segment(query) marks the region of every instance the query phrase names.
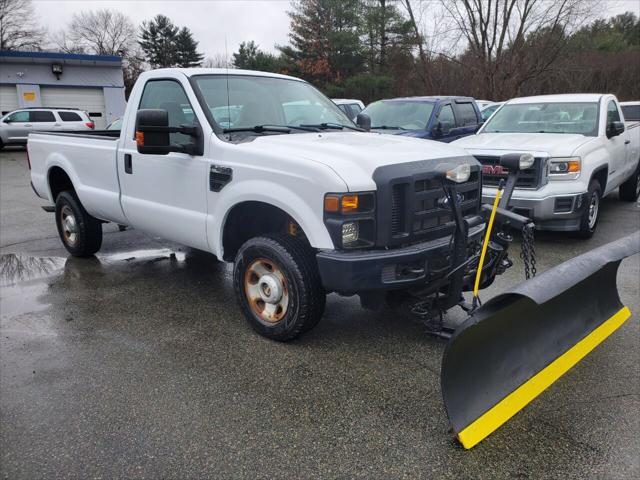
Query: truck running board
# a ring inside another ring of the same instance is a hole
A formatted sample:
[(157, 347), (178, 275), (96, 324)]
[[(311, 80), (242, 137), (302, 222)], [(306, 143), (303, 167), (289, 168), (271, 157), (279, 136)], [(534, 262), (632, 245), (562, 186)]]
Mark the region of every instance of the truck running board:
[(441, 381), (444, 404), (453, 430), (464, 447), (471, 448), (488, 436), (534, 399), (622, 325), (631, 315), (630, 310), (621, 303), (616, 286), (616, 276), (621, 260), (640, 252), (640, 233), (635, 233), (574, 258), (516, 286), (512, 289), (489, 300), (457, 328), (445, 350), (441, 372)]

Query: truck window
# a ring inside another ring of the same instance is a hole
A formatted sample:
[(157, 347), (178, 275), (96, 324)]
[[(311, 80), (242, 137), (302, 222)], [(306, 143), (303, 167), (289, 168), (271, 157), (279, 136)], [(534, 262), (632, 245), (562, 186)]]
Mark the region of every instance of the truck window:
[(18, 111), (20, 112), (15, 112), (11, 114), (6, 119), (13, 123), (24, 123), (29, 122), (29, 112), (27, 111)]
[(30, 111), (30, 121), (35, 123), (48, 122), (55, 122), (55, 118), (53, 112), (49, 111)]
[(456, 121), (452, 107), (450, 104), (442, 106), (438, 117), (438, 121), (442, 123), (448, 122), (451, 129), (456, 126)]
[(621, 107), (626, 121), (640, 121), (640, 105), (622, 105)]
[(459, 120), (459, 126), (476, 125), (478, 122), (475, 110), (473, 106), (470, 102), (466, 102), (462, 103), (456, 103), (457, 110), (459, 113), (461, 118)]
[[(176, 127), (186, 124), (194, 124), (195, 118), (192, 107), (182, 86), (176, 80), (149, 80), (145, 86), (140, 103), (139, 109), (160, 109), (168, 111), (169, 122), (169, 126)], [(191, 142), (191, 138), (187, 135), (179, 133), (170, 133), (170, 141), (173, 143), (183, 144)]]
[(607, 114), (607, 124), (614, 122), (620, 121), (620, 116), (616, 104), (613, 100), (608, 101)]
[(308, 83), (296, 80), (268, 77), (241, 75), (199, 75), (194, 77), (205, 102), (204, 109), (208, 108), (216, 124), (223, 128), (249, 128), (259, 125), (291, 125), (333, 123), (353, 125), (350, 119), (330, 100)]
[(73, 112), (68, 112), (60, 111), (58, 113), (62, 121), (67, 122), (78, 122), (82, 121), (80, 116), (77, 113)]

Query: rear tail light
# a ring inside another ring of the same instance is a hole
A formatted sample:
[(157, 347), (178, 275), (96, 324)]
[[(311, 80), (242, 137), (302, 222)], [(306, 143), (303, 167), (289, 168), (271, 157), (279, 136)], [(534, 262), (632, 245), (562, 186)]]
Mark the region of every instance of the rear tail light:
[(26, 150), (26, 156), (29, 170), (31, 170), (31, 165), (30, 161), (28, 147)]
[(95, 125), (94, 122), (90, 121), (92, 122), (86, 122), (85, 124), (88, 128), (93, 129), (94, 129)]

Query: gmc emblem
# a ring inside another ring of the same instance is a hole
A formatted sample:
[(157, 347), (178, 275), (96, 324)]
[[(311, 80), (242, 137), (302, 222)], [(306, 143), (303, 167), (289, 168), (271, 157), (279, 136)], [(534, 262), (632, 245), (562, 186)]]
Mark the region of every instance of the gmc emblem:
[(492, 175), (507, 176), (508, 174), (508, 169), (500, 165), (483, 165), (482, 168), (482, 173), (485, 174)]

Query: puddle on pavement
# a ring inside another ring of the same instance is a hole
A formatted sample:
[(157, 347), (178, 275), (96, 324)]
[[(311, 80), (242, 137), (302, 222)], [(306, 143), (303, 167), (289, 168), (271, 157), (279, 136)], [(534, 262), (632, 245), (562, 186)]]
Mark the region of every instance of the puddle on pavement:
[(102, 265), (135, 264), (148, 264), (158, 262), (174, 262), (184, 266), (195, 267), (194, 271), (206, 271), (217, 262), (214, 256), (207, 253), (188, 249), (187, 252), (165, 248), (158, 249), (143, 249), (105, 254), (100, 254), (96, 257), (83, 258), (67, 257), (40, 257), (21, 254), (0, 254), (0, 313), (3, 319), (14, 318), (21, 315), (43, 311), (49, 307), (49, 303), (44, 300), (50, 284), (62, 275), (67, 279), (81, 279), (84, 283), (97, 273)]

